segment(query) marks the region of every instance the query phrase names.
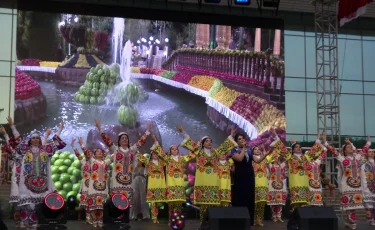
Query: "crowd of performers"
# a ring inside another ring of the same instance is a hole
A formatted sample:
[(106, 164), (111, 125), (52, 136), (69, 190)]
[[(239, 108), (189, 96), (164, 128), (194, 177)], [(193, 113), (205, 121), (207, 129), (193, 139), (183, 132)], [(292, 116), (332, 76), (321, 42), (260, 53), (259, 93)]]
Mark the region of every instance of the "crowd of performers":
[[(307, 151), (303, 152), (300, 144), (293, 139), (290, 151), (274, 132), (273, 141), (267, 149), (262, 146), (247, 148), (245, 136), (232, 129), (230, 136), (215, 149), (212, 145), (213, 141), (208, 135), (195, 142), (179, 125), (178, 130), (184, 137), (183, 143), (170, 146), (166, 151), (161, 147), (155, 135), (151, 133), (151, 122), (142, 137), (134, 144), (130, 146), (130, 138), (127, 133), (120, 132), (116, 144), (102, 131), (100, 120), (96, 120), (96, 126), (108, 149), (89, 149), (85, 148), (82, 137), (77, 139), (84, 154), (83, 158), (75, 146), (76, 139), (71, 140), (71, 144), (77, 156), (81, 161), (83, 174), (80, 205), (86, 209), (86, 222), (96, 227), (103, 227), (103, 204), (110, 195), (117, 194), (124, 194), (132, 204), (125, 214), (132, 219), (150, 218), (147, 202), (151, 204), (151, 217), (154, 223), (158, 223), (158, 203), (168, 203), (170, 214), (181, 211), (186, 199), (184, 181), (184, 173), (188, 162), (195, 158), (197, 166), (195, 174), (194, 195), (194, 204), (200, 207), (201, 222), (208, 207), (219, 206), (248, 207), (252, 225), (262, 226), (265, 205), (271, 206), (273, 222), (282, 222), (281, 213), (289, 195), (292, 208), (307, 206), (323, 206), (320, 172), (320, 165), (327, 152), (335, 156), (338, 161), (338, 183), (341, 196), (341, 205), (346, 214), (345, 225), (352, 229), (356, 228), (356, 209), (366, 209), (370, 226), (375, 224), (373, 216), (375, 197), (375, 172), (374, 151), (370, 149), (370, 138), (359, 153), (348, 138), (340, 153), (333, 147), (328, 144), (325, 135), (319, 135), (313, 146)], [(13, 203), (18, 214), (16, 218), (18, 226), (35, 227), (37, 223), (35, 205), (43, 202), (45, 195), (54, 191), (50, 176), (50, 158), (56, 150), (64, 148), (66, 144), (58, 137), (65, 125), (62, 121), (57, 133), (50, 139), (51, 130), (48, 128), (43, 138), (39, 133), (32, 133), (29, 138), (23, 139), (15, 127), (10, 117), (8, 121), (14, 136), (10, 139), (4, 128), (0, 129), (7, 142), (4, 150), (13, 157), (10, 203)], [(144, 145), (150, 136), (154, 142), (149, 159), (139, 152), (139, 148)], [(182, 157), (179, 152), (180, 145), (190, 152)], [(109, 172), (111, 162), (115, 164)], [(234, 175), (231, 179), (231, 170)]]

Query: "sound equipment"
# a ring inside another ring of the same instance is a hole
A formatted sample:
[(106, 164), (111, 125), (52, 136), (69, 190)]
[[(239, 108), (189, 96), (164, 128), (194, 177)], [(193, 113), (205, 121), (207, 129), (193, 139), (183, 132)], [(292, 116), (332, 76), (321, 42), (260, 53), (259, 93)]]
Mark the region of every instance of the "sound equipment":
[(65, 214), (67, 208), (63, 198), (60, 194), (53, 192), (54, 193), (47, 194), (44, 200), (44, 203), (38, 204), (36, 206), (36, 213), (38, 221), (38, 230), (49, 229), (66, 229), (66, 225), (67, 221)]
[(288, 222), (287, 229), (290, 230), (338, 230), (338, 219), (336, 213), (332, 207), (303, 207), (301, 208), (296, 208), (292, 214), (290, 219)]
[(3, 215), (1, 211), (2, 209), (1, 208), (1, 204), (0, 206), (0, 229), (3, 230), (8, 230), (8, 228), (7, 227), (3, 221)]
[(201, 229), (214, 230), (229, 230), (227, 229), (236, 230), (251, 230), (250, 223), (250, 217), (248, 209), (245, 207), (212, 207), (208, 208), (205, 214), (203, 223), (202, 224)]
[(130, 202), (128, 200), (124, 195), (120, 194), (114, 194), (112, 197), (108, 198), (105, 204), (104, 205), (104, 213), (103, 220), (105, 224), (104, 228), (105, 230), (109, 229), (114, 230), (112, 229), (119, 230), (125, 230), (130, 228), (129, 223), (130, 206)]

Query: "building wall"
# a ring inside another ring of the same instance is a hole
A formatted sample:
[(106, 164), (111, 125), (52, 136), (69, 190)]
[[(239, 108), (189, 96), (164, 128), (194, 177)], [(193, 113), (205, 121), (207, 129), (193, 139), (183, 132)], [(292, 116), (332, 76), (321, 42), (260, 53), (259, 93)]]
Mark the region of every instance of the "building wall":
[(0, 114), (0, 124), (7, 123), (6, 117), (9, 116), (13, 117), (14, 111), (15, 80), (16, 51), (16, 39), (17, 17), (17, 9), (14, 9), (14, 7), (4, 8), (0, 7), (0, 26), (1, 30), (0, 41), (0, 90), (1, 94), (0, 101), (0, 110), (4, 109)]
[[(363, 138), (368, 135), (375, 136), (375, 119), (373, 119), (375, 112), (375, 76), (374, 72), (375, 60), (375, 32), (363, 30), (356, 30), (346, 31), (340, 30), (338, 41), (339, 63), (338, 63), (341, 92), (340, 97), (341, 135), (346, 135), (358, 138)], [(305, 27), (301, 27), (297, 30), (285, 30), (285, 37), (286, 82), (285, 80), (287, 129), (288, 138), (295, 137), (299, 140), (313, 141), (316, 137), (317, 129), (317, 111), (316, 106), (317, 102), (316, 91), (315, 34), (311, 28)]]

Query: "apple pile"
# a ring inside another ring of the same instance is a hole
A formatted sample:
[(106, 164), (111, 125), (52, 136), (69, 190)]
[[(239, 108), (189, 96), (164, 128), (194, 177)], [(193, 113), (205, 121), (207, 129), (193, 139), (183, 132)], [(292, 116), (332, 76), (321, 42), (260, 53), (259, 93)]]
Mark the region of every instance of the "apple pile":
[(80, 201), (80, 189), (82, 177), (81, 170), (81, 164), (77, 157), (72, 153), (68, 151), (62, 152), (57, 150), (53, 156), (52, 155), (51, 162), (51, 178), (53, 182), (55, 188), (59, 194), (63, 196), (65, 200), (71, 196), (75, 196)]
[(15, 91), (15, 98), (16, 100), (21, 99), (25, 99), (41, 95), (41, 89), (39, 84), (28, 75), (25, 73), (16, 68)]
[(241, 94), (243, 95), (238, 96), (230, 107), (230, 109), (240, 115), (251, 123), (254, 124), (254, 123), (258, 118), (262, 112), (263, 108), (263, 106), (267, 104), (267, 101), (261, 98), (257, 97), (253, 95), (245, 94)]
[(21, 65), (24, 66), (40, 66), (40, 64), (41, 60), (37, 59), (24, 59), (21, 61)]
[(173, 76), (172, 80), (185, 84), (188, 84), (189, 83), (193, 76), (193, 74), (190, 74), (182, 72), (178, 72)]
[(145, 68), (140, 68), (140, 73), (145, 74), (151, 74), (159, 76), (166, 70), (161, 69)]

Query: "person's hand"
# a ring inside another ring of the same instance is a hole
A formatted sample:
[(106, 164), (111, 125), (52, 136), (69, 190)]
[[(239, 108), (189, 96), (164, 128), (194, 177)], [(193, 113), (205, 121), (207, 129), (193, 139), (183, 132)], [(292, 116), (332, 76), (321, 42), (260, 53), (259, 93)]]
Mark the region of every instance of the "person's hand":
[(367, 138), (367, 142), (371, 142), (371, 137), (369, 135)]
[(6, 130), (2, 125), (0, 128), (0, 132), (4, 135), (8, 134), (7, 133)]
[(95, 120), (95, 125), (96, 127), (100, 132), (101, 128), (101, 121), (99, 120)]
[(51, 129), (49, 128), (47, 129), (45, 135), (46, 133), (46, 137), (49, 137), (51, 133)]
[(6, 119), (7, 119), (9, 126), (13, 126), (14, 124), (12, 119), (9, 115)]
[(81, 137), (79, 137), (79, 142), (80, 146), (83, 146), (83, 138)]
[(71, 145), (74, 149), (74, 145), (76, 140), (74, 137), (71, 142)]
[(327, 137), (326, 134), (323, 134), (322, 137), (323, 143), (324, 145), (327, 141)]
[(291, 140), (292, 144), (293, 144), (297, 143), (296, 138), (292, 138)]
[(351, 142), (349, 138), (345, 138), (345, 143), (347, 144), (351, 144)]
[(264, 152), (265, 151), (265, 147), (263, 143), (260, 147), (260, 149)]
[(60, 126), (61, 131), (64, 127), (64, 122), (65, 121), (61, 120), (60, 125)]
[(277, 134), (276, 129), (272, 129), (272, 132), (273, 136), (277, 136)]
[(231, 128), (230, 136), (233, 137), (234, 137), (235, 134), (237, 130), (236, 128)]
[(184, 131), (183, 127), (181, 126), (183, 125), (181, 125), (177, 126), (177, 128), (178, 132), (183, 133)]
[(152, 124), (149, 120), (147, 123), (147, 131), (150, 132), (152, 127)]
[(317, 140), (320, 140), (322, 136), (320, 133), (319, 133), (317, 137)]

